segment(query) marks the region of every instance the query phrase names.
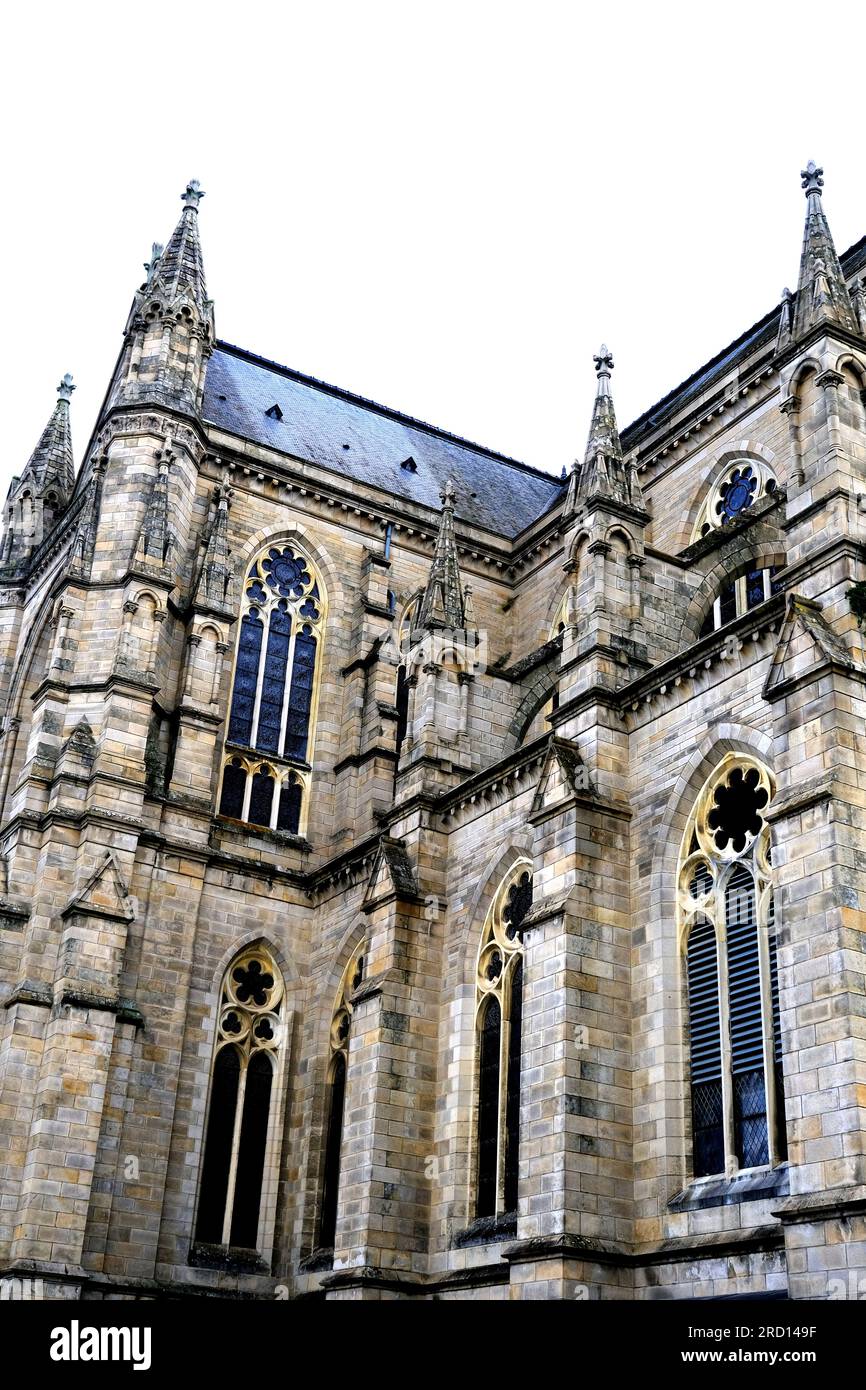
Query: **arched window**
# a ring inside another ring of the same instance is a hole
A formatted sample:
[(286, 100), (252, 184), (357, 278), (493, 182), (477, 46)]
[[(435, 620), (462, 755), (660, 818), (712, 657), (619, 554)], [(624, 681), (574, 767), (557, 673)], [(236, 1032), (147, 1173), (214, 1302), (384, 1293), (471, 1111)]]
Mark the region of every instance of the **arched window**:
[[(229, 716), (219, 814), (274, 830), (300, 835), (305, 829), (323, 625), (324, 594), (314, 566), (292, 545), (272, 545), (252, 564), (246, 579), (237, 648), (234, 682)], [(250, 757), (251, 751), (268, 756), (266, 764)]]
[(520, 1136), (520, 1082), (522, 1027), (523, 960), (522, 925), (532, 902), (532, 869), (524, 862), (515, 867), (499, 886), (485, 922), (477, 961), (476, 1022), (478, 1037), (478, 1066), (476, 1215), (481, 1218), (517, 1210)]
[(753, 567), (739, 577), (726, 583), (719, 592), (706, 615), (699, 634), (703, 637), (763, 603), (782, 589), (782, 582), (776, 578), (780, 566)]
[(692, 542), (716, 529), (728, 525), (756, 503), (777, 490), (777, 481), (771, 468), (761, 460), (744, 458), (731, 463), (716, 481), (708, 493), (701, 508), (692, 535)]
[(328, 1065), (325, 1152), (318, 1244), (322, 1249), (333, 1249), (336, 1236), (346, 1082), (347, 1078), (349, 1041), (352, 1013), (351, 996), (363, 979), (364, 960), (363, 948), (358, 948), (344, 973), (335, 1003), (330, 1030), (330, 1053)]
[(229, 967), (222, 983), (196, 1222), (196, 1242), (261, 1250), (262, 1203), (269, 1146), (273, 1141), (275, 1103), (278, 1090), (276, 1076), (284, 1030), (282, 978), (270, 955), (259, 946), (245, 950)]
[(693, 1176), (699, 1177), (776, 1164), (786, 1157), (776, 933), (772, 883), (770, 835), (765, 816), (773, 791), (767, 770), (749, 757), (727, 756), (701, 792), (686, 829), (679, 878), (678, 900), (684, 949), (691, 1093)]

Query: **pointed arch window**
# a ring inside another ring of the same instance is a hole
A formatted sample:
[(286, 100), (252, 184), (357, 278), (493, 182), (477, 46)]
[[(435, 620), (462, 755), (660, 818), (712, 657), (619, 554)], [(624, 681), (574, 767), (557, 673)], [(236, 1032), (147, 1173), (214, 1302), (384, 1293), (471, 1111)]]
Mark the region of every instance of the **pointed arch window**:
[(765, 815), (773, 793), (767, 770), (750, 758), (731, 755), (723, 761), (702, 790), (685, 831), (678, 896), (684, 953), (690, 1071), (693, 1176), (698, 1177), (778, 1164), (786, 1158), (784, 1097), (777, 955), (777, 928), (773, 899), (770, 834)]
[(245, 951), (230, 964), (222, 983), (196, 1217), (195, 1242), (261, 1251), (266, 1243), (263, 1231), (266, 1199), (273, 1193), (273, 1184), (268, 1184), (269, 1151), (275, 1143), (278, 1082), (285, 1025), (283, 979), (269, 954), (259, 946)]
[(336, 1240), (346, 1084), (349, 1058), (349, 1041), (353, 1008), (350, 997), (362, 982), (364, 970), (363, 948), (359, 948), (351, 959), (343, 976), (335, 1003), (330, 1030), (330, 1054), (328, 1063), (325, 1150), (319, 1225), (318, 1245), (323, 1249), (333, 1249)]
[[(292, 834), (305, 833), (324, 621), (324, 591), (315, 566), (293, 545), (272, 545), (257, 557), (247, 574), (240, 622), (219, 809), (221, 815)], [(267, 754), (267, 764), (251, 758), (250, 753)]]
[(476, 1016), (478, 1071), (476, 1150), (476, 1215), (481, 1218), (517, 1210), (520, 1136), (520, 1093), (523, 975), (523, 923), (532, 902), (532, 870), (525, 861), (514, 868), (499, 886), (484, 926), (476, 970)]

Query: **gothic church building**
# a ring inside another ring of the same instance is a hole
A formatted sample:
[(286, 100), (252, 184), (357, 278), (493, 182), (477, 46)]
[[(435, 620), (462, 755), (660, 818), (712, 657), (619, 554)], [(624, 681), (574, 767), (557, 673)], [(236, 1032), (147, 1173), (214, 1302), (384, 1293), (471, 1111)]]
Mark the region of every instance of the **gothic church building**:
[(195, 181), (167, 246), (155, 246), (84, 463), (74, 473), (68, 376), (33, 455), (9, 488), (0, 550), (0, 1134), (0, 1285), (31, 1279), (45, 1298), (647, 1299), (855, 1297), (866, 1285), (866, 649), (866, 237), (839, 257), (823, 210), (821, 169), (805, 170), (806, 224), (797, 289), (624, 431), (615, 420), (608, 349), (596, 355), (597, 391), (585, 455), (562, 480), (218, 340), (205, 282)]

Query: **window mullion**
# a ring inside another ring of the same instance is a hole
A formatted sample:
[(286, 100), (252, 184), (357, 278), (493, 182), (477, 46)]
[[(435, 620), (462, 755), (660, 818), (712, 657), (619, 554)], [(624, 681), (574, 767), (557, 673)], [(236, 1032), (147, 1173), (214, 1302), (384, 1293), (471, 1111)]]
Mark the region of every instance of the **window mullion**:
[[(505, 1176), (506, 1118), (509, 1055), (510, 1041), (510, 1013), (506, 1017), (504, 985), (499, 992), (501, 1016), (499, 1074), (499, 1101), (497, 1119), (496, 1213), (504, 1212)], [(507, 962), (503, 960), (502, 978), (504, 978)]]
[[(777, 1105), (775, 1078), (775, 1043), (773, 1027), (768, 928), (764, 912), (758, 919), (758, 939), (764, 1073), (768, 1151), (771, 1166), (776, 1166), (781, 1160), (778, 1150)], [(756, 882), (755, 902), (757, 915), (759, 910), (758, 887)]]
[(244, 1059), (239, 1078), (229, 1173), (228, 1178), (222, 1237), (222, 1244), (228, 1246), (230, 1242), (240, 1140), (246, 1083), (248, 1070), (248, 1059)]
[(725, 1153), (725, 1170), (728, 1175), (736, 1171), (736, 1163), (731, 1040), (730, 1036), (729, 977), (727, 950), (727, 935), (724, 923), (723, 894), (717, 884), (714, 894), (714, 923), (716, 938), (718, 969), (723, 1118)]

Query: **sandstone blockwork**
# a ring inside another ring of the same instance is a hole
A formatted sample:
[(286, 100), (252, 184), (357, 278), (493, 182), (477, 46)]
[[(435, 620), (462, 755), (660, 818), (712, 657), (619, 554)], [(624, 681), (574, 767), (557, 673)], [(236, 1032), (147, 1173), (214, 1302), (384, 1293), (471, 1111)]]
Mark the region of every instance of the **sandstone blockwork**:
[(220, 341), (205, 284), (197, 183), (133, 301), (115, 374), (76, 477), (71, 444), (72, 378), (6, 501), (0, 557), (0, 1294), (27, 1281), (45, 1298), (579, 1299), (866, 1297), (866, 650), (866, 238), (838, 257), (823, 210), (821, 170), (803, 173), (808, 227), (796, 292), (625, 430), (615, 420), (610, 350), (595, 355), (597, 390), (586, 453), (561, 480)]

